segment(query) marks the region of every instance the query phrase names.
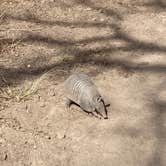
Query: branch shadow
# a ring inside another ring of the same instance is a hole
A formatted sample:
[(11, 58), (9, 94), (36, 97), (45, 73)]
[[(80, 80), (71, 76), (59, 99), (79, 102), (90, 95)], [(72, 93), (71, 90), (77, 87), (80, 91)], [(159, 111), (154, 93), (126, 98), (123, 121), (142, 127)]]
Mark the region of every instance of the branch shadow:
[[(94, 50), (94, 53), (114, 51), (120, 51), (118, 50), (125, 51), (134, 51), (155, 52), (161, 52), (165, 53), (166, 51), (166, 47), (154, 43), (150, 43), (136, 39), (130, 36), (123, 31), (122, 30), (120, 26), (115, 23), (97, 22), (73, 22), (57, 21), (53, 22), (45, 20), (41, 20), (33, 17), (25, 18), (18, 17), (8, 16), (8, 18), (21, 21), (25, 21), (35, 23), (42, 25), (52, 26), (71, 27), (76, 26), (74, 27), (86, 28), (97, 27), (95, 28), (109, 27), (111, 31), (112, 30), (114, 34), (112, 35), (103, 36), (97, 37), (99, 36), (84, 39), (80, 40), (61, 40), (59, 39), (57, 40), (50, 37), (47, 37), (36, 34), (29, 34), (28, 37), (23, 39), (23, 42), (28, 42), (28, 39), (31, 43), (36, 41), (51, 44), (49, 45), (53, 45), (55, 44), (61, 46), (71, 46), (77, 44), (90, 44), (96, 42), (100, 42), (98, 43), (105, 42), (119, 40), (126, 43), (127, 45), (128, 46), (120, 47), (114, 47), (103, 49), (105, 48)], [(89, 52), (93, 53), (93, 51), (87, 50), (87, 55)], [(29, 33), (28, 30), (27, 33)], [(22, 39), (17, 39), (20, 40)]]
[(78, 4), (80, 4), (84, 6), (89, 7), (96, 11), (100, 11), (98, 12), (105, 14), (107, 16), (115, 18), (117, 20), (122, 20), (122, 16), (116, 12), (116, 11), (112, 9), (108, 9), (100, 6), (97, 6), (89, 0), (76, 0), (74, 1)]
[(166, 7), (166, 2), (163, 1), (165, 0), (153, 0), (150, 2), (145, 3), (145, 6), (152, 7), (158, 9), (165, 9)]

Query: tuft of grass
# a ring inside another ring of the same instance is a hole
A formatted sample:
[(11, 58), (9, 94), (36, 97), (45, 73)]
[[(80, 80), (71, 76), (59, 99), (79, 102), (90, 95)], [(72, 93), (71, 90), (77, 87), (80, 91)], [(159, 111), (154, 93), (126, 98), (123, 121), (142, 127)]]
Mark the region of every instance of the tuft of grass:
[(2, 89), (1, 87), (0, 92), (0, 98), (3, 99), (7, 100), (11, 100), (19, 102), (23, 100), (27, 100), (29, 98), (34, 94), (36, 93), (38, 89), (36, 87), (35, 89), (33, 83), (32, 85), (27, 87), (21, 88), (12, 87), (12, 88), (8, 86), (6, 87), (8, 88)]
[(38, 87), (40, 82), (44, 79), (43, 74), (42, 76), (31, 84), (27, 86), (21, 87), (11, 87), (6, 84), (8, 84), (6, 79), (2, 76), (3, 83), (4, 82), (7, 86), (7, 88), (0, 88), (0, 98), (6, 100), (11, 100), (19, 102), (23, 100), (27, 100), (28, 99), (37, 92), (39, 88)]
[(7, 88), (0, 88), (0, 99), (8, 100), (12, 100), (18, 102), (22, 101), (27, 100), (39, 90), (39, 86), (40, 84), (43, 80), (48, 78), (50, 73), (52, 72), (56, 69), (53, 68), (41, 75), (38, 79), (28, 86), (22, 87), (12, 87), (8, 86), (8, 82), (7, 81), (4, 77), (5, 76), (0, 76), (2, 77), (2, 81), (7, 85)]

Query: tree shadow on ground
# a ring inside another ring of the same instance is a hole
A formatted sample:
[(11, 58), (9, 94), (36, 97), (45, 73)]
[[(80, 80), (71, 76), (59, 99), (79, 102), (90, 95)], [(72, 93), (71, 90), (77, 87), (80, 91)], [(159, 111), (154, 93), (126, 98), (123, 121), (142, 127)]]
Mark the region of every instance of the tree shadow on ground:
[(110, 9), (109, 7), (109, 9), (107, 8), (95, 5), (95, 3), (94, 3), (89, 0), (76, 0), (74, 1), (78, 4), (84, 5), (83, 6), (92, 8), (92, 9), (101, 13), (107, 16), (115, 18), (117, 20), (122, 20), (122, 16), (116, 11), (114, 9)]
[[(150, 43), (143, 41), (137, 39), (132, 37), (124, 31), (120, 26), (119, 22), (117, 22), (119, 14), (115, 14), (113, 11), (115, 18), (115, 22), (111, 23), (107, 22), (77, 22), (57, 21), (53, 22), (37, 18), (33, 15), (29, 15), (28, 17), (20, 17), (8, 16), (5, 18), (20, 21), (24, 21), (33, 23), (42, 26), (47, 26), (51, 27), (55, 26), (68, 27), (72, 27), (89, 28), (93, 27), (100, 28), (107, 28), (109, 27), (113, 34), (105, 36), (101, 36), (89, 37), (84, 39), (78, 40), (69, 40), (57, 39), (39, 34), (34, 32), (31, 32), (27, 30), (21, 38), (16, 38), (14, 41), (15, 42), (21, 41), (21, 43), (31, 43), (29, 44), (37, 43), (46, 45), (49, 48), (53, 48), (56, 46), (63, 48), (64, 54), (68, 54), (71, 58), (68, 60), (62, 61), (55, 64), (51, 64), (45, 65), (28, 70), (24, 67), (21, 67), (17, 69), (11, 68), (5, 68), (4, 66), (0, 66), (1, 74), (7, 76), (8, 78), (12, 78), (20, 80), (24, 79), (23, 74), (25, 77), (33, 75), (38, 75), (53, 68), (58, 69), (71, 70), (75, 64), (81, 64), (79, 65), (89, 64), (93, 61), (95, 66), (99, 68), (106, 68), (114, 66), (122, 66), (131, 70), (138, 71), (166, 72), (166, 65), (154, 65), (142, 64), (131, 62), (129, 58), (125, 60), (111, 58), (111, 55), (116, 52), (128, 52), (151, 53), (166, 53), (166, 47), (158, 45), (154, 43)], [(89, 45), (93, 43), (111, 42), (118, 41), (125, 43), (125, 45), (119, 46), (113, 46), (109, 45), (106, 47), (103, 46), (89, 49), (82, 47), (83, 49), (77, 46), (84, 44)], [(89, 1), (77, 1), (77, 3), (90, 7), (96, 10), (102, 10), (106, 11), (108, 10), (98, 7), (94, 6), (94, 4)], [(0, 43), (14, 44), (13, 43), (13, 39), (1, 39)], [(40, 59), (40, 55), (38, 58), (31, 59), (30, 61), (33, 65)], [(25, 66), (27, 59), (24, 59), (21, 66), (24, 66)], [(110, 11), (103, 14), (110, 15), (112, 11), (109, 10)], [(99, 58), (94, 55), (104, 55)], [(44, 60), (47, 61), (47, 59)]]
[(152, 7), (159, 10), (160, 9), (165, 9), (166, 7), (166, 2), (163, 1), (165, 0), (152, 0), (149, 2), (145, 3), (145, 6)]
[(164, 117), (166, 116), (166, 104), (165, 102), (157, 101), (155, 104), (156, 112), (152, 121), (153, 122), (155, 127), (154, 128), (155, 139), (156, 139), (154, 147), (154, 151), (152, 156), (147, 165), (148, 166), (164, 166), (165, 164), (163, 163), (164, 155), (164, 149), (166, 137), (166, 129), (164, 125), (165, 121)]
[[(106, 68), (114, 66), (122, 66), (129, 69), (129, 70), (142, 71), (162, 72), (166, 72), (166, 66), (164, 65), (152, 65), (140, 64), (134, 63), (129, 60), (119, 60), (111, 59), (107, 56), (100, 58), (95, 57), (95, 53), (96, 54), (104, 55), (113, 53), (117, 51), (135, 51), (152, 52), (156, 51), (157, 52), (166, 52), (166, 48), (165, 47), (161, 47), (157, 45), (145, 43), (138, 42), (130, 38), (125, 35), (124, 38), (121, 34), (119, 38), (123, 39), (127, 41), (129, 41), (128, 47), (120, 47), (116, 48), (116, 47), (103, 48), (91, 49), (87, 49), (83, 50), (76, 47), (75, 44), (82, 43), (89, 43), (104, 40), (114, 40), (112, 39), (107, 39), (104, 37), (100, 39), (100, 38), (91, 39), (87, 39), (80, 41), (75, 42), (73, 41), (62, 41), (45, 37), (43, 37), (39, 35), (30, 35), (26, 38), (22, 39), (18, 39), (18, 41), (21, 40), (26, 43), (27, 42), (33, 43), (34, 42), (44, 43), (45, 44), (49, 46), (47, 47), (53, 47), (57, 45), (63, 48), (64, 52), (71, 56), (73, 58), (72, 59), (60, 62), (55, 64), (47, 65), (42, 66), (28, 70), (25, 68), (13, 69), (15, 68), (7, 68), (1, 67), (1, 73), (6, 76), (10, 78), (14, 77), (16, 79), (23, 79), (23, 77), (19, 78), (19, 75), (34, 75), (41, 74), (45, 71), (52, 69), (50, 68), (61, 69), (72, 69), (74, 66), (74, 64), (82, 64), (82, 65), (90, 63), (93, 61), (95, 66), (100, 67)], [(34, 64), (41, 58), (39, 55), (39, 57), (31, 59), (29, 63)], [(27, 58), (26, 60), (22, 62), (22, 66), (26, 66), (27, 62)], [(13, 41), (9, 39), (5, 39), (5, 42), (12, 43)], [(36, 65), (31, 65), (34, 66)]]

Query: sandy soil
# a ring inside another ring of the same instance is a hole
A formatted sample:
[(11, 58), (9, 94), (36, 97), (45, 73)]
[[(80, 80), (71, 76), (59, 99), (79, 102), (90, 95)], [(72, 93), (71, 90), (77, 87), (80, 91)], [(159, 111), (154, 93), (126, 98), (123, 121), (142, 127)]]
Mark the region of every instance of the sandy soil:
[[(0, 127), (0, 166), (7, 166), (127, 166), (166, 166), (166, 161), (166, 39), (166, 0), (102, 0), (56, 0), (0, 0), (0, 7)], [(78, 107), (72, 106), (69, 112), (64, 106), (63, 82), (71, 73), (82, 72), (90, 76), (111, 105), (108, 110), (109, 120), (100, 120), (83, 113)]]

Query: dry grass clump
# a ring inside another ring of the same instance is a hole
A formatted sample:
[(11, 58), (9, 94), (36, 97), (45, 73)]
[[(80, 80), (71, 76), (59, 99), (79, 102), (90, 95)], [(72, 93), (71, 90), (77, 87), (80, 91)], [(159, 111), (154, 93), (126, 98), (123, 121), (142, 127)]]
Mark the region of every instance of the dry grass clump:
[(13, 87), (9, 86), (7, 80), (2, 76), (3, 83), (4, 82), (7, 86), (4, 88), (0, 88), (0, 99), (3, 100), (10, 100), (18, 102), (23, 101), (24, 101), (31, 98), (31, 96), (35, 94), (39, 89), (40, 84), (44, 79), (48, 79), (50, 73), (56, 69), (52, 69), (48, 71), (43, 74), (37, 79), (34, 82), (29, 85), (17, 87)]
[(19, 102), (23, 100), (25, 100), (29, 98), (34, 94), (36, 93), (38, 89), (33, 85), (35, 84), (30, 85), (32, 86), (17, 88), (19, 87), (12, 87), (12, 88), (8, 86), (6, 87), (8, 88), (0, 88), (0, 98), (6, 100), (11, 100)]

